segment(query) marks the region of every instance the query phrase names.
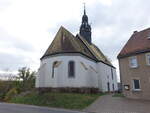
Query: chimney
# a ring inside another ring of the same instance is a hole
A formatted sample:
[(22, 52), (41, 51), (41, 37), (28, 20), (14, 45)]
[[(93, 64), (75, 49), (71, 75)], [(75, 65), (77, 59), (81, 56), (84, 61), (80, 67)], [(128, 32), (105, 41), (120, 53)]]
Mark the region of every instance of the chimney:
[(138, 32), (139, 31), (135, 31), (133, 32), (134, 34)]

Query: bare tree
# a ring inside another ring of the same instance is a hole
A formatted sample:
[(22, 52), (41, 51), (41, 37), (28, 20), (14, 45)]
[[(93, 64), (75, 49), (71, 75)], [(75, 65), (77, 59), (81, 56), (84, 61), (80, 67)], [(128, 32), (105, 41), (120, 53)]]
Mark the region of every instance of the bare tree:
[(19, 77), (18, 77), (21, 82), (22, 86), (22, 90), (28, 90), (34, 87), (35, 81), (35, 76), (36, 72), (35, 71), (31, 71), (30, 68), (24, 67), (18, 70), (19, 73), (18, 74)]

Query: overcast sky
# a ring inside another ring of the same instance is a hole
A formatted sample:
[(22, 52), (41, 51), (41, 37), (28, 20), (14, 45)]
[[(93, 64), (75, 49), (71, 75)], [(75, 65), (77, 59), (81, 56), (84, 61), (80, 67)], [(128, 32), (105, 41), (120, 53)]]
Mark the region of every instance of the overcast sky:
[(150, 13), (149, 15), (150, 7), (149, 8), (150, 0), (0, 0), (0, 71), (4, 71), (9, 69), (11, 71), (16, 71), (19, 67), (27, 66), (35, 70), (39, 67), (40, 62), (40, 58), (44, 53), (50, 44), (59, 28), (62, 25), (75, 35), (79, 32), (79, 27), (81, 23), (81, 19), (83, 14), (83, 2), (86, 2), (86, 8), (87, 14), (89, 18), (89, 23), (91, 23), (92, 29), (92, 39), (93, 43), (97, 45), (101, 49), (105, 55), (111, 59), (113, 64), (118, 68), (116, 56), (135, 30), (142, 30), (146, 28), (150, 27)]

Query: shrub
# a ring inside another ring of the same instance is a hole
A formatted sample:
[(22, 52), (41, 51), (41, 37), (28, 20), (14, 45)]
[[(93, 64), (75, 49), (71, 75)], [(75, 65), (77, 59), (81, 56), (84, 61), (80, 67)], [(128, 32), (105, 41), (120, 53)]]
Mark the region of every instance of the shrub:
[(9, 100), (16, 95), (17, 95), (17, 91), (16, 88), (13, 88), (9, 90), (6, 94), (4, 100), (7, 101)]
[(6, 94), (12, 87), (13, 86), (11, 81), (1, 81), (0, 79), (0, 100), (3, 100)]

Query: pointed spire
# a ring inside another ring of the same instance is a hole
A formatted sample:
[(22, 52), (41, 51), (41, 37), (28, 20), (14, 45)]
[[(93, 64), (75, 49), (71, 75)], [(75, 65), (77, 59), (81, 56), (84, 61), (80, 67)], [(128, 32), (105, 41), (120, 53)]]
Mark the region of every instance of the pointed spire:
[(84, 5), (84, 15), (86, 15), (86, 8), (85, 3), (83, 3)]
[(84, 23), (88, 23), (88, 16), (86, 14), (86, 8), (85, 3), (83, 3), (84, 7), (84, 13), (82, 17), (82, 22)]
[(85, 2), (84, 5), (84, 13), (82, 17), (82, 22), (80, 28), (80, 35), (87, 40), (87, 43), (88, 41), (90, 45), (91, 43), (91, 27), (88, 22), (88, 16), (86, 15), (86, 11)]

